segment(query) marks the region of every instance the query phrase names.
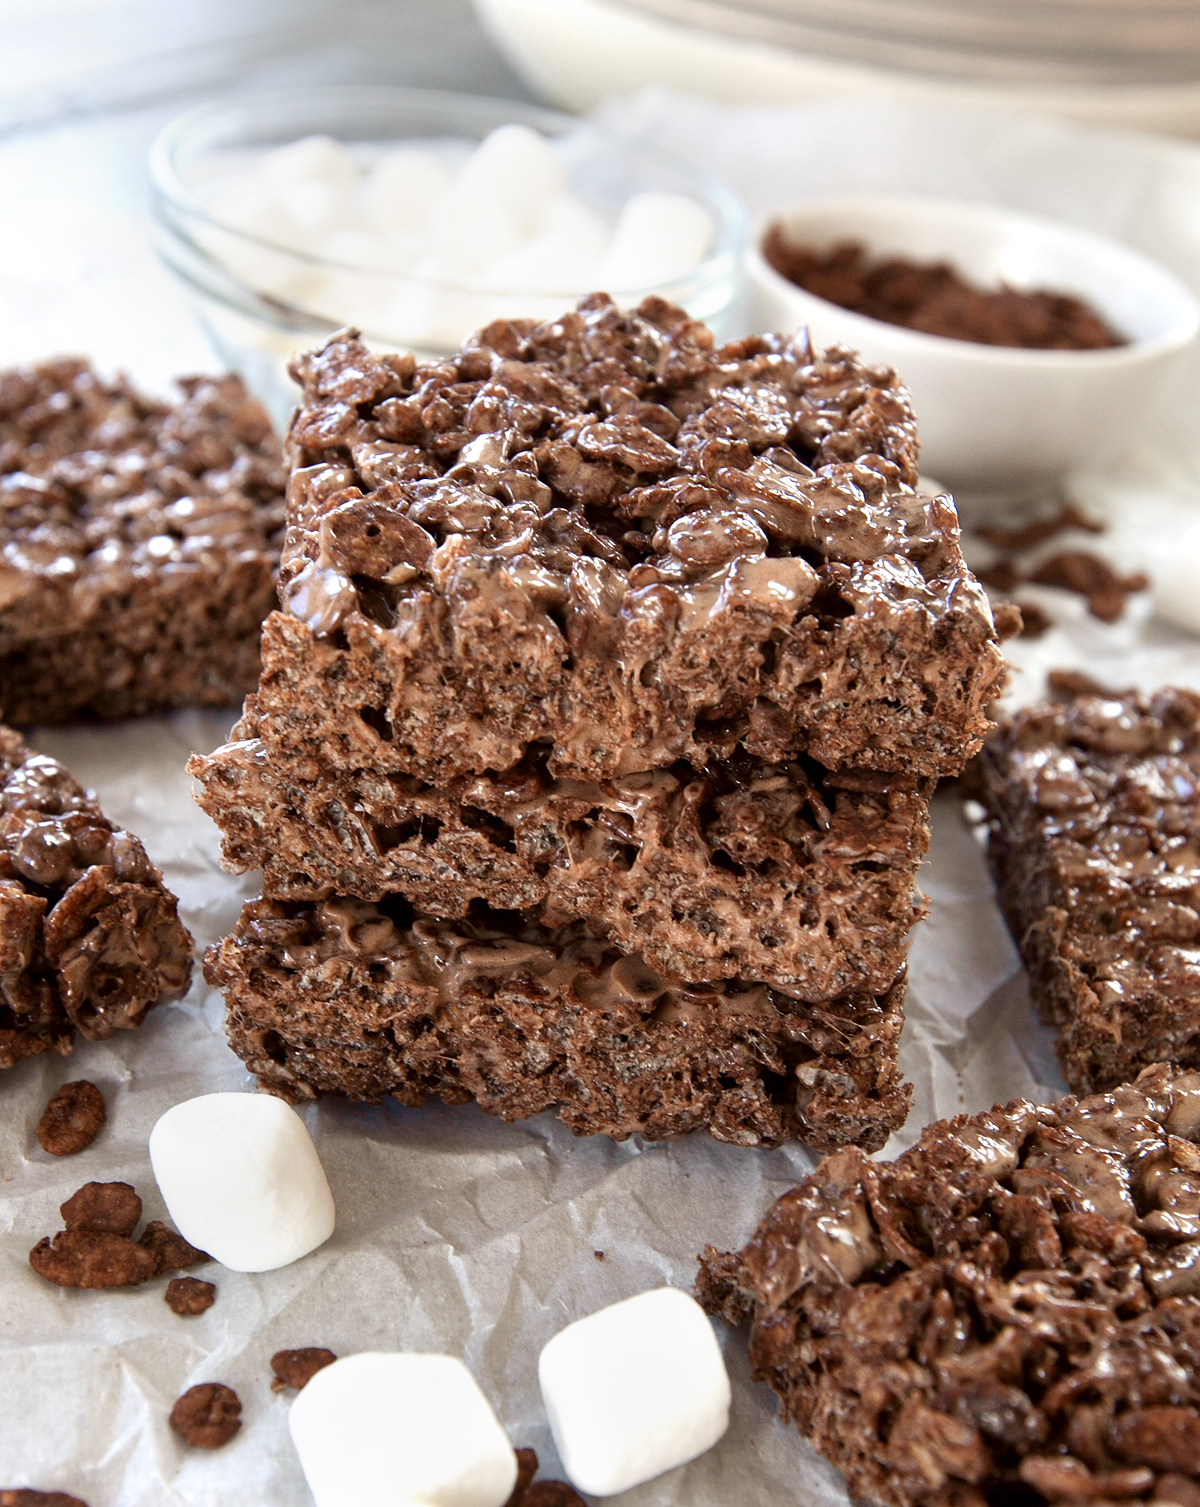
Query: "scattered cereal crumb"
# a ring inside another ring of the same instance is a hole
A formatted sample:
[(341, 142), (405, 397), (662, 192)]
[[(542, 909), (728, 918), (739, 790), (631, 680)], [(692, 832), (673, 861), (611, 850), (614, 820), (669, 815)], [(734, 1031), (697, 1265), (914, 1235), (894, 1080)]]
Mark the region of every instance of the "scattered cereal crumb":
[(207, 1253), (194, 1247), (177, 1232), (172, 1230), (160, 1221), (148, 1221), (138, 1243), (154, 1257), (156, 1264), (156, 1274), (185, 1269), (212, 1260)]
[(241, 1427), (241, 1403), (235, 1392), (223, 1384), (210, 1382), (193, 1386), (178, 1399), (171, 1410), (169, 1421), (172, 1428), (190, 1446), (207, 1449), (219, 1448), (229, 1442)]
[(61, 1492), (48, 1492), (30, 1488), (9, 1488), (0, 1490), (0, 1507), (87, 1507), (87, 1504), (77, 1497)]
[(515, 1450), (518, 1468), (517, 1481), (509, 1498), (504, 1507), (520, 1507), (526, 1493), (536, 1474), (539, 1462), (536, 1451), (528, 1447)]
[(104, 1183), (90, 1182), (82, 1187), (59, 1207), (66, 1231), (71, 1232), (83, 1230), (125, 1236), (131, 1235), (141, 1217), (142, 1202), (131, 1185), (121, 1182)]
[(214, 1283), (188, 1277), (171, 1279), (164, 1296), (164, 1301), (178, 1316), (194, 1316), (204, 1312), (214, 1304), (217, 1289)]
[(318, 1371), (333, 1363), (338, 1357), (329, 1349), (309, 1347), (276, 1352), (271, 1359), (271, 1366), (275, 1376), (271, 1390), (279, 1391), (290, 1389), (301, 1390)]
[(601, 1250), (594, 1250), (594, 1258), (599, 1261), (605, 1261), (605, 1252)]
[(64, 1084), (54, 1093), (40, 1119), (35, 1132), (39, 1143), (48, 1154), (58, 1156), (75, 1154), (89, 1146), (95, 1139), (106, 1122), (106, 1107), (102, 1092), (87, 1079)]
[(154, 1259), (146, 1250), (125, 1236), (92, 1230), (59, 1231), (52, 1239), (45, 1237), (30, 1251), (29, 1262), (34, 1271), (45, 1280), (60, 1287), (78, 1289), (104, 1289), (141, 1284), (156, 1275)]

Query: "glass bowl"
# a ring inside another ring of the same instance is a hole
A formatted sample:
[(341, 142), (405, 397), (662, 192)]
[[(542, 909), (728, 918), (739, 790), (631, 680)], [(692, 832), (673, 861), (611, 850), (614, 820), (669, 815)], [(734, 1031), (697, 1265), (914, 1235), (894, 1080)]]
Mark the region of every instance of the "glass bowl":
[[(154, 238), (159, 254), (191, 293), (197, 312), (221, 356), (284, 422), (297, 393), (285, 370), (290, 357), (352, 320), (342, 311), (359, 308), (381, 312), (361, 325), (365, 337), (379, 349), (409, 349), (429, 358), (454, 350), (465, 335), (499, 317), (555, 318), (592, 287), (555, 287), (526, 290), (429, 277), (329, 260), (223, 223), (209, 207), (218, 191), (270, 149), (313, 135), (333, 136), (364, 165), (399, 144), (463, 156), (498, 126), (517, 122), (548, 137), (566, 167), (569, 191), (611, 226), (632, 194), (649, 191), (684, 195), (705, 207), (712, 219), (713, 236), (703, 261), (687, 276), (653, 286), (607, 290), (625, 307), (653, 293), (681, 305), (723, 337), (738, 316), (747, 215), (739, 198), (712, 176), (657, 149), (629, 142), (573, 117), (511, 101), (405, 87), (335, 87), (289, 90), (225, 99), (188, 111), (166, 127), (151, 148), (150, 163)], [(339, 291), (338, 307), (327, 306), (333, 278)], [(321, 288), (325, 308), (310, 303), (313, 288)]]

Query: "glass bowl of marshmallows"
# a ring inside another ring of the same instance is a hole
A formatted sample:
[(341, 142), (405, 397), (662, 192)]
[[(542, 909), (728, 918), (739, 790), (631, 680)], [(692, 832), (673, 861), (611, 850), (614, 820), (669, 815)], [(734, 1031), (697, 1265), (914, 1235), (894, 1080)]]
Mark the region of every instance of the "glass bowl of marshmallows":
[(283, 417), (295, 397), (285, 372), (289, 356), (343, 325), (354, 325), (379, 348), (410, 349), (427, 358), (455, 350), (465, 335), (497, 318), (555, 318), (585, 293), (603, 289), (627, 307), (654, 293), (682, 305), (722, 335), (735, 317), (747, 217), (739, 200), (716, 179), (675, 158), (564, 115), (509, 101), (413, 89), (332, 87), (278, 92), (221, 101), (187, 112), (164, 130), (151, 151), (155, 244), (190, 292), (219, 353)]

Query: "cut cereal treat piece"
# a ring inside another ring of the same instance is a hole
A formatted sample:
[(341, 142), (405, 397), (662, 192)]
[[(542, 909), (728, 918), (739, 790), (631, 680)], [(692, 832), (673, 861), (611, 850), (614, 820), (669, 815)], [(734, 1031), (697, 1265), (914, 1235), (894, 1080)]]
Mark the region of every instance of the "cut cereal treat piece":
[(1186, 690), (1110, 693), (1074, 677), (1058, 676), (1053, 684), (1060, 700), (1023, 709), (1004, 724), (979, 758), (978, 797), (988, 812), (988, 858), (1001, 908), (1027, 968), (1033, 997), (1044, 1019), (1058, 1029), (1057, 1053), (1067, 1082), (1078, 1092), (1100, 1091), (1129, 1078), (1150, 1060), (1169, 1059), (1200, 1066), (1200, 767), (1200, 697)]
[(1200, 1074), (1158, 1063), (1113, 1092), (1042, 1107), (1023, 1101), (928, 1126), (919, 1144), (892, 1162), (870, 1162), (853, 1148), (837, 1153), (775, 1203), (741, 1253), (704, 1252), (698, 1290), (710, 1310), (751, 1325), (750, 1353), (756, 1376), (778, 1392), (782, 1414), (844, 1473), (850, 1497), (877, 1507), (978, 1507), (1007, 1501), (1195, 1503), (1200, 1482)]
[(44, 723), (84, 716), (123, 718), (165, 708), (232, 705), (255, 684), (260, 624), (272, 607), (283, 516), (283, 470), (266, 413), (234, 376), (183, 378), (183, 402), (174, 408), (139, 395), (124, 381), (104, 382), (83, 361), (66, 359), (0, 373), (0, 714), (13, 724)]
[(216, 1449), (228, 1443), (241, 1428), (241, 1403), (236, 1393), (226, 1385), (218, 1383), (205, 1383), (194, 1386), (179, 1397), (173, 1406), (169, 1418), (171, 1428), (190, 1446), (206, 1449)]
[(106, 1122), (107, 1114), (105, 1101), (100, 1090), (86, 1079), (63, 1084), (52, 1096), (37, 1125), (36, 1136), (40, 1145), (49, 1155), (62, 1156), (75, 1154), (89, 1146), (96, 1138)]
[(314, 1250), (332, 1235), (335, 1219), (334, 1204), (317, 1151), (300, 1116), (280, 1099), (251, 1093), (226, 1092), (203, 1095), (176, 1105), (160, 1116), (149, 1136), (149, 1153), (156, 1180), (171, 1217), (189, 1241), (210, 1251), (214, 1259), (234, 1271), (263, 1272), (285, 1266)]
[(194, 1278), (186, 1277), (173, 1279), (169, 1282), (163, 1299), (174, 1313), (180, 1316), (196, 1316), (206, 1311), (214, 1305), (217, 1290), (215, 1284)]
[(544, 1346), (539, 1357), (539, 1383), (556, 1446), (569, 1480), (582, 1491), (603, 1497), (622, 1493), (703, 1454), (720, 1440), (728, 1427), (731, 1387), (710, 1321), (691, 1296), (669, 1287), (639, 1294), (567, 1325)]
[(554, 928), (584, 916), (623, 952), (637, 952), (666, 977), (694, 982), (749, 978), (814, 1003), (852, 991), (885, 992), (904, 963), (909, 931), (923, 912), (915, 876), (928, 845), (928, 785), (907, 774), (826, 770), (806, 759), (771, 766), (744, 753), (698, 770), (687, 764), (600, 781), (555, 780), (542, 747), (502, 774), (463, 777), (441, 788), (370, 771), (303, 781), (265, 755), (261, 740), (242, 737), (190, 766), (204, 787), (200, 802), (225, 828), (225, 863), (239, 870), (263, 867), (267, 892), (279, 899), (320, 900), (337, 893), (377, 901), (399, 891), (420, 910), (445, 918), (464, 917), (477, 900), (497, 910), (522, 910)]
[(461, 1360), (441, 1355), (367, 1352), (344, 1358), (320, 1370), (298, 1394), (289, 1411), (289, 1430), (316, 1507), (339, 1507), (348, 1503), (437, 1503), (439, 1507), (505, 1507), (519, 1473), (515, 1454), (486, 1397)]
[(45, 1236), (29, 1253), (30, 1266), (42, 1278), (53, 1285), (65, 1288), (95, 1290), (139, 1285), (157, 1275), (154, 1258), (141, 1246), (126, 1236), (108, 1232), (78, 1229), (61, 1231), (52, 1238)]
[(330, 1350), (316, 1347), (277, 1351), (271, 1358), (271, 1366), (274, 1376), (271, 1386), (274, 1392), (290, 1389), (301, 1391), (317, 1372), (337, 1360), (337, 1356)]
[(208, 1253), (193, 1246), (178, 1233), (156, 1219), (147, 1223), (138, 1243), (152, 1254), (156, 1264), (156, 1274), (160, 1275), (168, 1271), (184, 1270), (194, 1265), (206, 1263), (212, 1260)]
[(433, 1096), (454, 1104), (475, 1098), (484, 1109), (514, 1121), (554, 1107), (573, 1132), (624, 1138), (637, 1131), (657, 1140), (705, 1127), (717, 1138), (745, 1145), (773, 1145), (798, 1136), (823, 1149), (853, 1141), (876, 1150), (904, 1120), (911, 1091), (896, 1065), (904, 989), (903, 974), (879, 995), (852, 993), (811, 1006), (761, 985), (736, 980), (689, 986), (667, 982), (636, 955), (623, 955), (579, 922), (553, 931), (510, 913), (480, 911), (458, 923), (418, 915), (394, 897), (380, 905), (337, 898), (315, 904), (261, 900), (248, 903), (234, 932), (206, 955), (206, 978), (226, 993), (229, 1042), (266, 1087), (294, 1100), (330, 1091), (376, 1102), (388, 1094), (414, 1106)]
[(104, 1183), (92, 1182), (83, 1186), (59, 1208), (66, 1231), (89, 1230), (125, 1236), (131, 1236), (141, 1217), (142, 1201), (131, 1185), (120, 1182)]
[(917, 433), (907, 394), (890, 371), (863, 365), (843, 349), (814, 354), (804, 338), (758, 336), (717, 350), (705, 327), (657, 298), (626, 314), (600, 294), (553, 322), (496, 322), (437, 365), (415, 366), (412, 356), (376, 356), (347, 331), (295, 364), (304, 397), (287, 440), (292, 464), (280, 603), (264, 627), (262, 680), (251, 704), (268, 757), (311, 779), (321, 770), (415, 776), (430, 783), (514, 766), (534, 743), (547, 744), (552, 776), (595, 779), (729, 756), (739, 743), (769, 763), (805, 752), (828, 768), (863, 767), (932, 776), (956, 773), (981, 742), (1004, 672), (986, 596), (963, 562), (953, 504), (916, 492)]
[[(107, 821), (96, 802), (55, 760), (32, 752), (15, 732), (0, 726), (0, 1068), (48, 1049), (69, 1053), (76, 1030), (92, 1041), (140, 1024), (148, 1008), (185, 993), (191, 976), (192, 939), (177, 917), (177, 900), (166, 888), (138, 838)], [(96, 1123), (95, 1099), (80, 1095), (82, 1130)]]

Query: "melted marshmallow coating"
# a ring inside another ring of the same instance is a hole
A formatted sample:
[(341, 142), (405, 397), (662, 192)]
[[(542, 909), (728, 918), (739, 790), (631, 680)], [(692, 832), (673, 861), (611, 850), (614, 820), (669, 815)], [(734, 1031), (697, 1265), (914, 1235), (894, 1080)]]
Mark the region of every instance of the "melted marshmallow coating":
[(1196, 1504), (1200, 1490), (1200, 1074), (1159, 1064), (1112, 1093), (1042, 1107), (1023, 1101), (928, 1126), (918, 1145), (892, 1162), (870, 1162), (855, 1148), (837, 1153), (774, 1205), (741, 1253), (704, 1252), (699, 1285), (702, 1301), (734, 1322), (750, 1320), (754, 1373), (777, 1391), (783, 1415), (844, 1473), (851, 1497), (881, 1507), (985, 1507), (1018, 1502)]
[(182, 996), (191, 978), (192, 939), (177, 917), (177, 900), (164, 886), (138, 838), (107, 821), (92, 797), (55, 760), (33, 753), (13, 731), (0, 726), (0, 1068), (49, 1049), (70, 1052), (76, 1030), (92, 1041), (140, 1024), (147, 1010), (161, 1000)]
[(1057, 1052), (1068, 1083), (1080, 1093), (1110, 1088), (1149, 1062), (1169, 1057), (1189, 1066), (1200, 1065), (1200, 696), (1181, 690), (1103, 695), (1091, 691), (1023, 710), (1004, 726), (981, 757), (982, 791), (989, 818), (988, 856), (1002, 909), (1025, 962), (1042, 1017), (1059, 1029)]

